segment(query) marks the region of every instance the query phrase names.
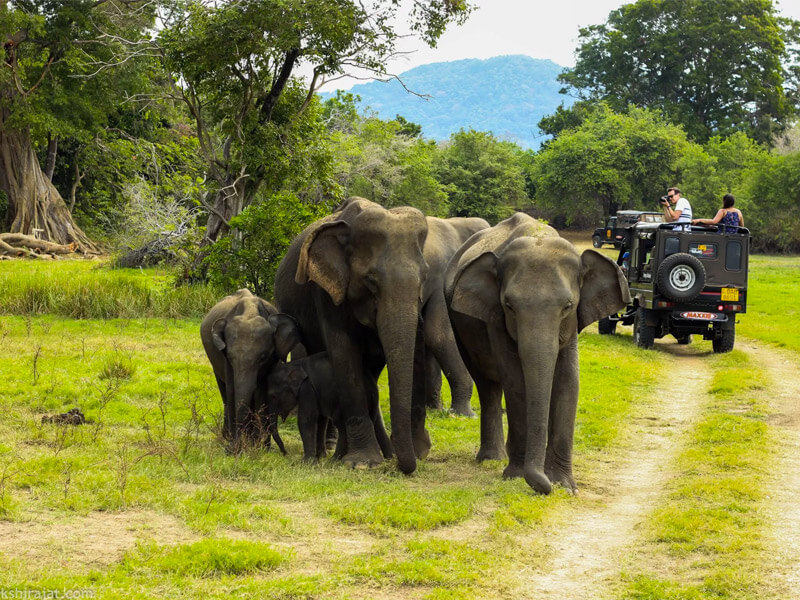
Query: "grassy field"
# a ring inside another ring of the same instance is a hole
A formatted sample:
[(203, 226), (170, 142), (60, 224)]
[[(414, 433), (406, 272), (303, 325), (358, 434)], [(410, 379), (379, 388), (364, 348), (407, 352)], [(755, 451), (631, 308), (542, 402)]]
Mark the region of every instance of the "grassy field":
[[(5, 418), (0, 421), (0, 590), (90, 590), (94, 598), (214, 597), (303, 598), (514, 598), (526, 567), (548, 562), (547, 533), (557, 531), (576, 507), (594, 506), (606, 491), (604, 480), (610, 459), (635, 445), (627, 426), (644, 415), (660, 371), (661, 355), (633, 348), (629, 335), (598, 336), (594, 327), (581, 334), (581, 392), (576, 440), (576, 477), (585, 494), (574, 499), (561, 490), (546, 498), (534, 496), (523, 482), (501, 480), (501, 462), (477, 464), (478, 420), (437, 412), (428, 413), (433, 450), (412, 477), (401, 476), (391, 462), (370, 471), (348, 470), (334, 460), (311, 466), (301, 462), (302, 446), (292, 418), (281, 429), (290, 456), (253, 449), (235, 457), (226, 453), (218, 438), (222, 405), (199, 339), (199, 317), (216, 296), (205, 287), (172, 289), (168, 272), (111, 271), (81, 262), (0, 262), (0, 406)], [(747, 386), (763, 386), (759, 372), (737, 351), (732, 361), (712, 360), (715, 380), (704, 415), (687, 439), (662, 507), (652, 513), (643, 544), (650, 556), (666, 554), (675, 565), (675, 576), (666, 579), (642, 567), (620, 575), (619, 598), (740, 598), (734, 574), (756, 564), (765, 551), (758, 543), (758, 511), (764, 492), (757, 465), (770, 448), (763, 406), (724, 387), (732, 368)], [(792, 299), (800, 294), (800, 259), (753, 258), (750, 313), (741, 317), (739, 333), (800, 351), (797, 328), (791, 323)], [(62, 412), (80, 406), (89, 422), (79, 427), (42, 423), (42, 415)], [(717, 554), (713, 568), (692, 558)], [(749, 576), (755, 586), (761, 573), (756, 566)], [(724, 548), (741, 547), (734, 560)], [(708, 485), (722, 476), (725, 486)], [(388, 398), (384, 377), (381, 398)]]

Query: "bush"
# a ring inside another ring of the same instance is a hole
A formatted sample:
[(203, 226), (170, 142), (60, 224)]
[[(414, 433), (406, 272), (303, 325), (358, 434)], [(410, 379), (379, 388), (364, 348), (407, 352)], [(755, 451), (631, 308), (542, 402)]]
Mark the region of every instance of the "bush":
[(209, 281), (229, 293), (245, 286), (261, 298), (272, 299), (275, 272), (291, 242), (308, 224), (329, 213), (331, 207), (326, 204), (305, 204), (292, 193), (280, 193), (251, 205), (230, 221), (235, 233), (220, 240), (214, 244), (206, 260)]

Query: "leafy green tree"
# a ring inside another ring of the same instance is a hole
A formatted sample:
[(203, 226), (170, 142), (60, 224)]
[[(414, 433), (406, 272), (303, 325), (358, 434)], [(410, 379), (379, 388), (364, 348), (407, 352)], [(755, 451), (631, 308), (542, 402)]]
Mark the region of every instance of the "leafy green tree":
[(388, 121), (383, 121), (373, 114), (359, 114), (354, 107), (354, 98), (348, 94), (327, 100), (325, 110), (327, 115), (337, 115), (329, 121), (331, 145), (332, 152), (336, 158), (334, 167), (337, 179), (345, 196), (364, 196), (386, 207), (403, 206), (414, 206), (427, 214), (442, 216), (447, 215), (447, 196), (434, 175), (433, 162), (437, 152), (436, 144), (418, 137), (421, 127), (401, 117)]
[(605, 107), (588, 118), (577, 129), (565, 131), (536, 156), (531, 167), (530, 176), (535, 190), (534, 207), (554, 219), (564, 219), (568, 225), (578, 220), (592, 221), (619, 208), (650, 208), (657, 211), (657, 199), (677, 178), (679, 160), (688, 147), (685, 134), (679, 127), (664, 123), (653, 112), (632, 107), (628, 114), (618, 114)]
[[(41, 230), (46, 239), (62, 244), (73, 243), (86, 251), (96, 247), (75, 223), (62, 197), (50, 179), (54, 171), (59, 138), (88, 139), (103, 128), (123, 93), (135, 94), (149, 79), (140, 61), (132, 60), (131, 47), (125, 41), (138, 41), (153, 24), (154, 3), (144, 0), (5, 0), (0, 3), (0, 27), (4, 33), (3, 69), (0, 82), (0, 187), (7, 199), (6, 222), (12, 232), (31, 234), (35, 228)], [(42, 168), (36, 153), (36, 140), (47, 140), (46, 169)]]
[(513, 143), (499, 140), (490, 133), (471, 130), (461, 130), (450, 137), (449, 141), (442, 145), (436, 164), (436, 177), (447, 193), (451, 216), (479, 216), (493, 223), (507, 217), (516, 209), (522, 208), (530, 203), (526, 188), (525, 174), (523, 168), (523, 151)]
[(225, 291), (232, 292), (244, 286), (265, 299), (272, 299), (275, 272), (292, 240), (310, 223), (328, 213), (332, 207), (325, 204), (310, 204), (289, 193), (281, 193), (268, 198), (259, 197), (239, 215), (232, 219), (231, 225), (236, 228), (240, 235), (224, 237), (213, 245), (206, 259), (210, 281)]
[[(166, 68), (175, 78), (174, 95), (185, 103), (194, 121), (212, 192), (207, 204), (210, 211), (205, 238), (213, 242), (230, 229), (230, 220), (249, 204), (263, 185), (267, 196), (287, 188), (286, 179), (304, 179), (302, 153), (318, 151), (318, 119), (308, 113), (315, 102), (315, 91), (325, 78), (336, 77), (354, 66), (385, 75), (385, 60), (395, 52), (399, 3), (395, 0), (316, 0), (278, 1), (246, 0), (212, 3), (196, 0), (173, 0), (158, 41)], [(432, 46), (450, 22), (464, 20), (470, 9), (464, 0), (413, 1), (408, 15), (411, 30)], [(313, 71), (309, 83), (296, 77), (300, 66), (310, 66)], [(307, 164), (321, 165), (321, 159), (311, 159)], [(333, 183), (324, 176), (318, 179)]]
[(800, 151), (789, 154), (770, 157), (765, 163), (749, 172), (742, 195), (737, 198), (737, 206), (742, 210), (746, 226), (751, 230), (753, 246), (757, 250), (777, 252), (796, 253), (800, 252)]
[(575, 67), (560, 75), (560, 80), (586, 97), (606, 100), (619, 112), (630, 104), (659, 110), (673, 122), (682, 124), (691, 139), (702, 143), (714, 135), (728, 135), (741, 130), (761, 142), (770, 142), (797, 114), (798, 67), (791, 47), (798, 41), (798, 23), (778, 16), (773, 0), (639, 0), (611, 12), (606, 23), (581, 29)]
[(728, 138), (713, 137), (704, 146), (690, 145), (679, 162), (680, 178), (679, 186), (690, 199), (695, 217), (713, 217), (721, 205), (723, 194), (732, 193), (738, 198), (745, 194), (752, 172), (762, 167), (769, 160), (767, 151), (743, 133), (739, 132)]

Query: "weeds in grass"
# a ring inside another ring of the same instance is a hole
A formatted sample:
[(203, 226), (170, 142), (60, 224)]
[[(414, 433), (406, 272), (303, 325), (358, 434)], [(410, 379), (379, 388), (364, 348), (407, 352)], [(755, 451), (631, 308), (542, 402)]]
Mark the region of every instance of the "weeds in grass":
[(128, 570), (133, 571), (142, 569), (198, 577), (238, 576), (247, 574), (272, 570), (289, 560), (293, 553), (289, 551), (280, 551), (268, 544), (241, 540), (233, 540), (222, 538), (210, 538), (198, 542), (170, 547), (164, 547), (153, 544), (139, 546), (136, 552), (126, 558), (124, 564)]
[(41, 344), (37, 344), (34, 348), (32, 359), (32, 383), (35, 387), (38, 383), (39, 375), (38, 364), (40, 359), (43, 346)]

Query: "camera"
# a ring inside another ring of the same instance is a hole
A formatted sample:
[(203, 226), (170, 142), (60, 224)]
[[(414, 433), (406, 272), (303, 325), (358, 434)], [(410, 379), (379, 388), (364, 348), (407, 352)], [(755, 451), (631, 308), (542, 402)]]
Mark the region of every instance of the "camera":
[(662, 204), (667, 205), (669, 204), (668, 198), (666, 195), (661, 197), (659, 202)]

